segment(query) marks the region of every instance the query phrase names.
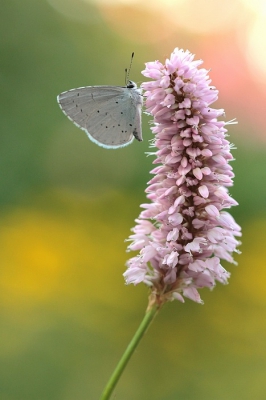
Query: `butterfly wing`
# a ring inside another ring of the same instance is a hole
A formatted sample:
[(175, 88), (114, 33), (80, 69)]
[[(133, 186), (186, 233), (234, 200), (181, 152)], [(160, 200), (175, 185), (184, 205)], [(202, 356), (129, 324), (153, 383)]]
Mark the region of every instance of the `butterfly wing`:
[(138, 140), (142, 140), (141, 127), (141, 116), (142, 98), (138, 89), (134, 88), (110, 86), (92, 86), (90, 87), (84, 87), (61, 93), (58, 97), (58, 102), (62, 110), (69, 119), (86, 132), (90, 139), (101, 146), (109, 148), (118, 148), (129, 144), (133, 141), (134, 137)]

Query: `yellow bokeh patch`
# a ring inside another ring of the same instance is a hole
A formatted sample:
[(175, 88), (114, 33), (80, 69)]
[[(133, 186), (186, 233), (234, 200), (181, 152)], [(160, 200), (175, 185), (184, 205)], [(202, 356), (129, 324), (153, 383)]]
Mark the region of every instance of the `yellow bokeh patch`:
[[(94, 200), (74, 199), (65, 194), (55, 197), (55, 207), (51, 207), (51, 197), (49, 200), (50, 204), (48, 208), (37, 206), (14, 209), (2, 219), (0, 230), (0, 243), (1, 269), (0, 273), (1, 291), (0, 297), (4, 308), (31, 307), (45, 303), (57, 304), (61, 307), (75, 307), (79, 304), (97, 301), (104, 303), (119, 303), (119, 298), (125, 287), (122, 275), (125, 269), (124, 265), (127, 258), (125, 240), (134, 222), (128, 218), (127, 208), (129, 199), (113, 193)], [(120, 304), (125, 307), (125, 299)]]

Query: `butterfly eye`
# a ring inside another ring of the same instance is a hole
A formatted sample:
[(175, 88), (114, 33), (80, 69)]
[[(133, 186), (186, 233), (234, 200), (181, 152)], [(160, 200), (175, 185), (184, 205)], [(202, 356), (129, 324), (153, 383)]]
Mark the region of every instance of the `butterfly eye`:
[(131, 88), (137, 88), (137, 86), (134, 82), (129, 80), (127, 86), (127, 88), (133, 89)]

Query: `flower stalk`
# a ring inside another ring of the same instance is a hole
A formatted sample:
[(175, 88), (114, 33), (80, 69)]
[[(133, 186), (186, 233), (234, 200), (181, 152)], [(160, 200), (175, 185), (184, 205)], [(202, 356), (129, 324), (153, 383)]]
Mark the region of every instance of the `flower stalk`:
[(152, 300), (149, 305), (144, 317), (140, 325), (129, 344), (120, 360), (110, 378), (99, 400), (108, 400), (113, 392), (116, 385), (126, 366), (130, 359), (143, 336), (152, 322), (156, 315), (160, 307), (161, 306)]

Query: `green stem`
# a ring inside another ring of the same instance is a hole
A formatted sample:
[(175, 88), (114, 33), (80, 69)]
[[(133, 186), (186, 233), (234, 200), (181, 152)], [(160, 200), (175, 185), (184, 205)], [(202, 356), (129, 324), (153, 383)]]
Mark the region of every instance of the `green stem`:
[(158, 304), (153, 304), (147, 311), (140, 325), (128, 346), (125, 351), (122, 357), (116, 367), (107, 384), (99, 400), (106, 400), (110, 399), (110, 397), (120, 377), (132, 355), (138, 344), (150, 325), (156, 315), (159, 308)]

